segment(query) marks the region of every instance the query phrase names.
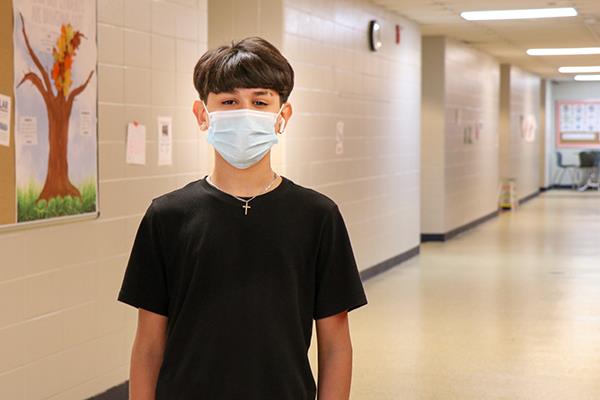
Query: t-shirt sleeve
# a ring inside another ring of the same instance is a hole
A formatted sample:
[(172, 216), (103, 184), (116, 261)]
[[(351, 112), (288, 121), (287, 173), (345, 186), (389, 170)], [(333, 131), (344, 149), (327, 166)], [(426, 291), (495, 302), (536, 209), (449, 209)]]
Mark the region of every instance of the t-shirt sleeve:
[(117, 300), (135, 307), (145, 309), (163, 315), (168, 316), (168, 295), (165, 264), (165, 258), (161, 251), (162, 247), (160, 233), (153, 201), (141, 219), (130, 254)]
[(345, 310), (350, 311), (367, 304), (367, 300), (356, 263), (348, 232), (345, 223), (337, 205), (329, 211), (325, 218), (321, 233), (316, 269), (316, 295), (313, 315), (314, 319), (318, 319), (334, 315)]

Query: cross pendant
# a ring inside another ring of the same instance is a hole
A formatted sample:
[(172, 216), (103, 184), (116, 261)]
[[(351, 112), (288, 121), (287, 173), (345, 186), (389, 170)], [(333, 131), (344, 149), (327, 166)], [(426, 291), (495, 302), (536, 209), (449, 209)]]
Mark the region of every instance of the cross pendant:
[(250, 207), (246, 201), (245, 205), (244, 205), (241, 207), (245, 209), (245, 215), (247, 215), (249, 207), (250, 209), (251, 207), (251, 205)]

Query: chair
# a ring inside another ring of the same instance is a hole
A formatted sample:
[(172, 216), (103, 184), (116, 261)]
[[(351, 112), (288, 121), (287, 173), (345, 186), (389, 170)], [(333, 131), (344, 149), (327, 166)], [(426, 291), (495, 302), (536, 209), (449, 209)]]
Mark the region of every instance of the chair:
[[(556, 157), (558, 170), (557, 170), (553, 184), (557, 186), (561, 184), (565, 171), (567, 171), (571, 180), (571, 185), (574, 190), (577, 186), (578, 180), (578, 171), (581, 165), (569, 164), (564, 164), (563, 162), (562, 153), (556, 151)], [(580, 157), (581, 159), (581, 152)]]
[(579, 153), (580, 167), (587, 175), (585, 180), (586, 182), (583, 186), (579, 188), (579, 191), (584, 191), (591, 187), (600, 190), (600, 179), (599, 175), (600, 171), (600, 151), (584, 151)]

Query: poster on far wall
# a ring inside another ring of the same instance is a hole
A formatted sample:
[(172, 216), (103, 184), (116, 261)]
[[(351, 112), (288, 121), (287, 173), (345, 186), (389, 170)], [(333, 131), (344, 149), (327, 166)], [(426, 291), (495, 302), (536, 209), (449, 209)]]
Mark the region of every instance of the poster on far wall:
[(582, 149), (595, 148), (600, 148), (600, 100), (556, 100), (555, 116), (556, 142), (558, 148), (578, 148)]
[(529, 114), (525, 116), (521, 116), (521, 135), (523, 139), (527, 142), (535, 142), (537, 129), (537, 121), (535, 115)]
[(97, 78), (96, 69), (97, 59), (96, 36), (96, 0), (13, 0), (14, 29), (13, 33), (14, 53), (15, 161), (17, 208), (17, 222), (21, 222), (92, 213), (97, 214)]

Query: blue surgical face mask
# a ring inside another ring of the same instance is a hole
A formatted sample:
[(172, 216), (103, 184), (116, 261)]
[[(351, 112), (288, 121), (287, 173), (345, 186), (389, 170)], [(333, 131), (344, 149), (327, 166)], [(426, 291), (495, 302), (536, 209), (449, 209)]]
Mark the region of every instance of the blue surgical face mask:
[[(228, 163), (239, 169), (247, 169), (262, 159), (274, 144), (279, 143), (275, 130), (275, 124), (281, 112), (283, 105), (277, 113), (246, 109), (242, 109), (208, 112), (207, 106), (203, 103), (209, 118), (207, 140)], [(283, 131), (285, 125), (285, 120), (281, 130)]]

